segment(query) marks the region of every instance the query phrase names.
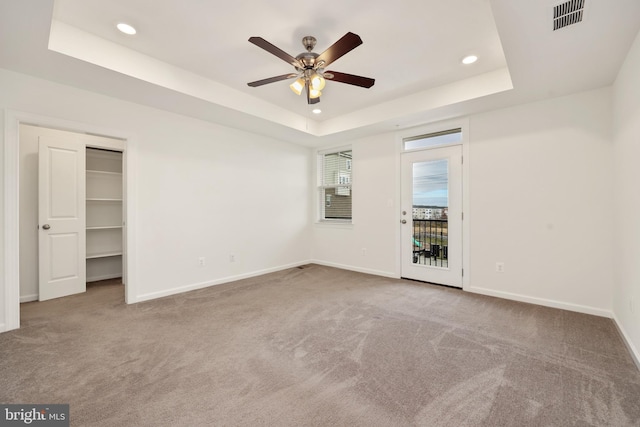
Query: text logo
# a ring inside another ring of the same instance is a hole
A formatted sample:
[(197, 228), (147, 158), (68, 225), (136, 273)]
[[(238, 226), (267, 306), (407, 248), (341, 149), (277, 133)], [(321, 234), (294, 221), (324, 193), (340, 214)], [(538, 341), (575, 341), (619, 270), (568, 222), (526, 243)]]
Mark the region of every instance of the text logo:
[(0, 404), (0, 427), (23, 426), (52, 427), (69, 427), (69, 404)]

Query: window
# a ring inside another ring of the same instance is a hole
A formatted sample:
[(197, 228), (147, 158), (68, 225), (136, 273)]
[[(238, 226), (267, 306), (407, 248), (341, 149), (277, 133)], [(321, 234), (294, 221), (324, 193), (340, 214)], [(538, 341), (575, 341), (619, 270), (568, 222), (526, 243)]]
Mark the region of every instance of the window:
[(352, 218), (352, 150), (345, 150), (319, 153), (318, 158), (318, 179), (320, 218), (321, 221), (346, 221), (350, 222)]
[(462, 128), (453, 129), (409, 138), (403, 138), (403, 147), (405, 151), (408, 150), (430, 148), (438, 146), (459, 143), (462, 141)]

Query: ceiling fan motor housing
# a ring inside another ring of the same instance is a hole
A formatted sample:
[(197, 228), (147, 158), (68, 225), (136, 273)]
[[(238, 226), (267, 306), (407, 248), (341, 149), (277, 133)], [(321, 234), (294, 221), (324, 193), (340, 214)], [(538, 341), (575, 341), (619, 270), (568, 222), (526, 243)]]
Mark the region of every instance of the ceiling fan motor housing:
[(311, 36), (306, 36), (302, 38), (302, 43), (305, 48), (308, 52), (311, 52), (315, 46), (317, 41), (315, 37)]
[(314, 69), (322, 67), (324, 61), (317, 62), (316, 59), (320, 55), (312, 51), (315, 46), (317, 41), (315, 37), (311, 36), (305, 36), (302, 40), (303, 45), (307, 51), (300, 54), (295, 58), (305, 67), (302, 68), (296, 67), (297, 71), (300, 72), (304, 70)]
[(311, 69), (315, 68), (316, 64), (316, 59), (319, 55), (314, 52), (306, 52), (298, 55), (296, 58), (304, 68), (300, 68), (296, 67), (300, 72), (304, 69)]

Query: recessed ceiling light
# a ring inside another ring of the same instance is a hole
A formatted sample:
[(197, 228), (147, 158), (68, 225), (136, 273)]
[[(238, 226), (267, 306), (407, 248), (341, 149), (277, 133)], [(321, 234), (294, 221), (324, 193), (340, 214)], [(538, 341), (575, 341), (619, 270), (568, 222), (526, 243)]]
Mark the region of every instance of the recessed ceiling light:
[(468, 56), (467, 56), (462, 59), (462, 63), (466, 65), (472, 64), (478, 60), (478, 57), (474, 55), (470, 55)]
[(134, 35), (137, 33), (136, 29), (132, 26), (128, 24), (124, 23), (118, 23), (116, 26), (119, 31), (128, 35)]
[(315, 114), (319, 114), (323, 111), (321, 109), (317, 108), (315, 109), (314, 109), (311, 111)]

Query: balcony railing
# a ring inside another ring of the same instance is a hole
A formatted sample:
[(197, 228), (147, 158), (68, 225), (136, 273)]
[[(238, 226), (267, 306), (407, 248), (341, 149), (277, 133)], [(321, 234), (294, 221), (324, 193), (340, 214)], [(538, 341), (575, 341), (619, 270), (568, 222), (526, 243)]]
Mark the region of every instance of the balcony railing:
[(417, 264), (441, 267), (448, 267), (448, 219), (417, 219), (413, 218), (413, 263)]

